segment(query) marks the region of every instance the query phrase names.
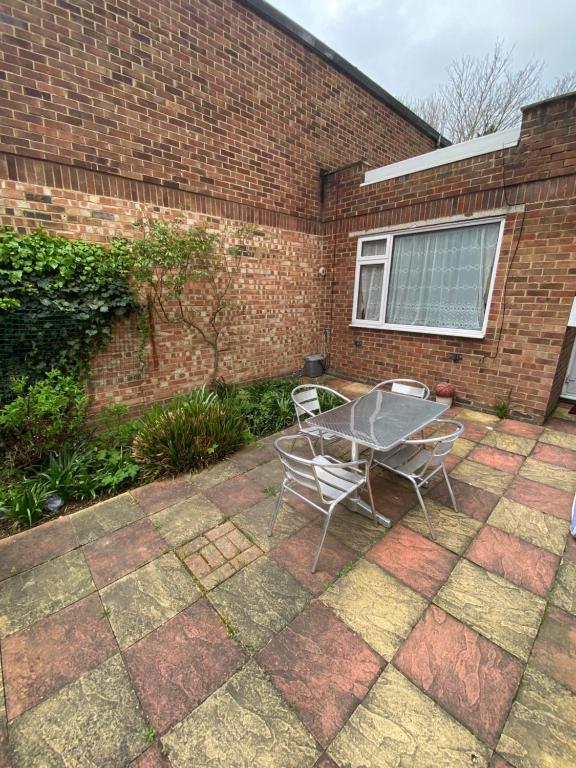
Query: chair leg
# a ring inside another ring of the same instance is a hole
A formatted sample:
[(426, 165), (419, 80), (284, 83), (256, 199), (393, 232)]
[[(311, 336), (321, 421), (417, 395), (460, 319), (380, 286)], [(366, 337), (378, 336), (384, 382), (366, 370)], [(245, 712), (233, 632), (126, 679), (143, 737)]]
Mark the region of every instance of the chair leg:
[(430, 534), (433, 540), (437, 539), (436, 533), (431, 523), (429, 515), (423, 498), (417, 485), (412, 481), (421, 507), (423, 511), (429, 528)]
[(366, 485), (371, 509), (374, 523), (377, 524), (377, 514), (374, 502), (373, 494), (370, 481), (369, 474), (367, 474), (366, 481)]
[(285, 483), (283, 482), (280, 490), (277, 497), (275, 507), (273, 511), (269, 527), (268, 534), (270, 536), (272, 536), (275, 525), (280, 508), (283, 496), (285, 489)]
[(319, 558), (324, 542), (327, 532), (331, 517), (331, 511), (326, 514), (326, 518), (322, 528), (321, 536), (311, 570), (312, 573), (315, 573), (316, 571)]
[(443, 463), (442, 468), (444, 477), (449, 493), (452, 503), (453, 509), (457, 512), (459, 511), (458, 507), (449, 478)]

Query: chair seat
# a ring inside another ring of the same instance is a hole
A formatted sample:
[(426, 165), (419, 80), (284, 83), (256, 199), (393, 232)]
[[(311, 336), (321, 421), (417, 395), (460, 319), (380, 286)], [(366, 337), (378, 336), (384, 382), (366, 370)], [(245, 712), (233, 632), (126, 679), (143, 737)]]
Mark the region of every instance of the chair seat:
[(360, 488), (364, 483), (364, 477), (338, 466), (339, 462), (324, 455), (320, 455), (315, 458), (315, 465), (322, 464), (330, 466), (330, 470), (317, 469), (317, 475), (321, 490), (324, 497), (334, 499), (346, 496), (356, 489)]
[(408, 445), (385, 452), (375, 452), (374, 457), (374, 462), (383, 467), (409, 475), (417, 474), (422, 467), (426, 466), (432, 457), (432, 453), (429, 449), (418, 448)]

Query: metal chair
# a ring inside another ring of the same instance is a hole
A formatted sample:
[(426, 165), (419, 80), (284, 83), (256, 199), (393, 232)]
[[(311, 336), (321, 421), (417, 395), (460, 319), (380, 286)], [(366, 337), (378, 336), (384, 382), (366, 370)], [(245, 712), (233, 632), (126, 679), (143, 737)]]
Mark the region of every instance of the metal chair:
[[(427, 438), (409, 439), (402, 442), (399, 448), (386, 453), (375, 451), (373, 459), (374, 463), (403, 477), (411, 482), (415, 490), (421, 507), (424, 513), (432, 538), (436, 540), (436, 534), (431, 523), (425, 503), (420, 491), (421, 487), (429, 482), (438, 472), (442, 472), (447, 486), (454, 510), (459, 511), (444, 463), (454, 444), (464, 431), (464, 425), (454, 420), (436, 419), (431, 426), (439, 426), (444, 432)], [(450, 432), (445, 432), (449, 426)]]
[(424, 399), (429, 399), (430, 395), (430, 389), (424, 384), (416, 380), (408, 379), (394, 379), (381, 382), (375, 386), (371, 391), (380, 390), (386, 390), (396, 394), (407, 395)]
[[(375, 525), (377, 521), (369, 475), (371, 460), (362, 460), (342, 462), (330, 456), (316, 453), (312, 441), (308, 435), (303, 435), (279, 437), (275, 442), (274, 446), (284, 467), (285, 477), (278, 495), (269, 528), (269, 535), (272, 535), (284, 493), (288, 491), (326, 516), (322, 529), (320, 539), (311, 569), (313, 574), (316, 570), (318, 561), (333, 511), (338, 504), (356, 493), (363, 487), (367, 488), (372, 513)], [(289, 443), (293, 444), (298, 441), (305, 441), (311, 453), (310, 459), (289, 452), (285, 447)], [(313, 491), (319, 497), (320, 503), (317, 503), (299, 491), (304, 488)]]
[(323, 446), (324, 442), (330, 442), (338, 439), (338, 437), (317, 427), (307, 426), (306, 422), (308, 418), (315, 416), (322, 412), (318, 391), (322, 391), (339, 398), (344, 403), (350, 402), (350, 399), (338, 392), (326, 386), (313, 384), (311, 385), (306, 384), (295, 387), (292, 391), (291, 395), (295, 408), (300, 433), (305, 434), (320, 441), (323, 454)]

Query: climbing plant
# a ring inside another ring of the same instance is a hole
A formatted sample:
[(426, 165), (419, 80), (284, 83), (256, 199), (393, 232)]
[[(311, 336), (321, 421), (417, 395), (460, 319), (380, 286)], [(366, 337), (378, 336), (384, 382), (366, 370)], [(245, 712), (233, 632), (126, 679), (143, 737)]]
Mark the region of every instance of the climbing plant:
[(91, 352), (110, 338), (112, 325), (117, 318), (128, 314), (138, 306), (128, 283), (127, 244), (122, 240), (115, 238), (108, 247), (80, 240), (52, 235), (41, 229), (25, 234), (3, 226), (0, 230), (0, 400), (9, 398), (11, 377), (24, 375), (34, 379), (56, 366), (63, 370), (73, 370), (86, 363)]

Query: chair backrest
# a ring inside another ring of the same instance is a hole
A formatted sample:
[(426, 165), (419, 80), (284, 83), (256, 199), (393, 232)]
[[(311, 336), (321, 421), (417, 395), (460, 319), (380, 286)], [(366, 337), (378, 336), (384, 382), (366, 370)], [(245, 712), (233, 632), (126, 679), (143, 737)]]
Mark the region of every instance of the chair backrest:
[(343, 402), (349, 402), (349, 399), (340, 393), (328, 387), (321, 385), (309, 385), (305, 384), (295, 387), (292, 391), (291, 396), (294, 404), (299, 426), (309, 417), (319, 414), (322, 410), (318, 392), (325, 392), (337, 397)]
[(418, 462), (414, 462), (412, 468), (413, 473), (420, 477), (424, 477), (430, 472), (442, 465), (446, 457), (451, 451), (456, 441), (464, 433), (464, 425), (454, 420), (442, 419), (436, 419), (432, 425), (451, 426), (450, 431), (421, 440), (410, 440), (408, 443), (421, 446), (419, 467)]
[(416, 380), (408, 379), (394, 379), (381, 382), (374, 387), (372, 391), (380, 389), (386, 390), (398, 394), (407, 395), (424, 399), (428, 399), (430, 395), (430, 389), (424, 384)]

